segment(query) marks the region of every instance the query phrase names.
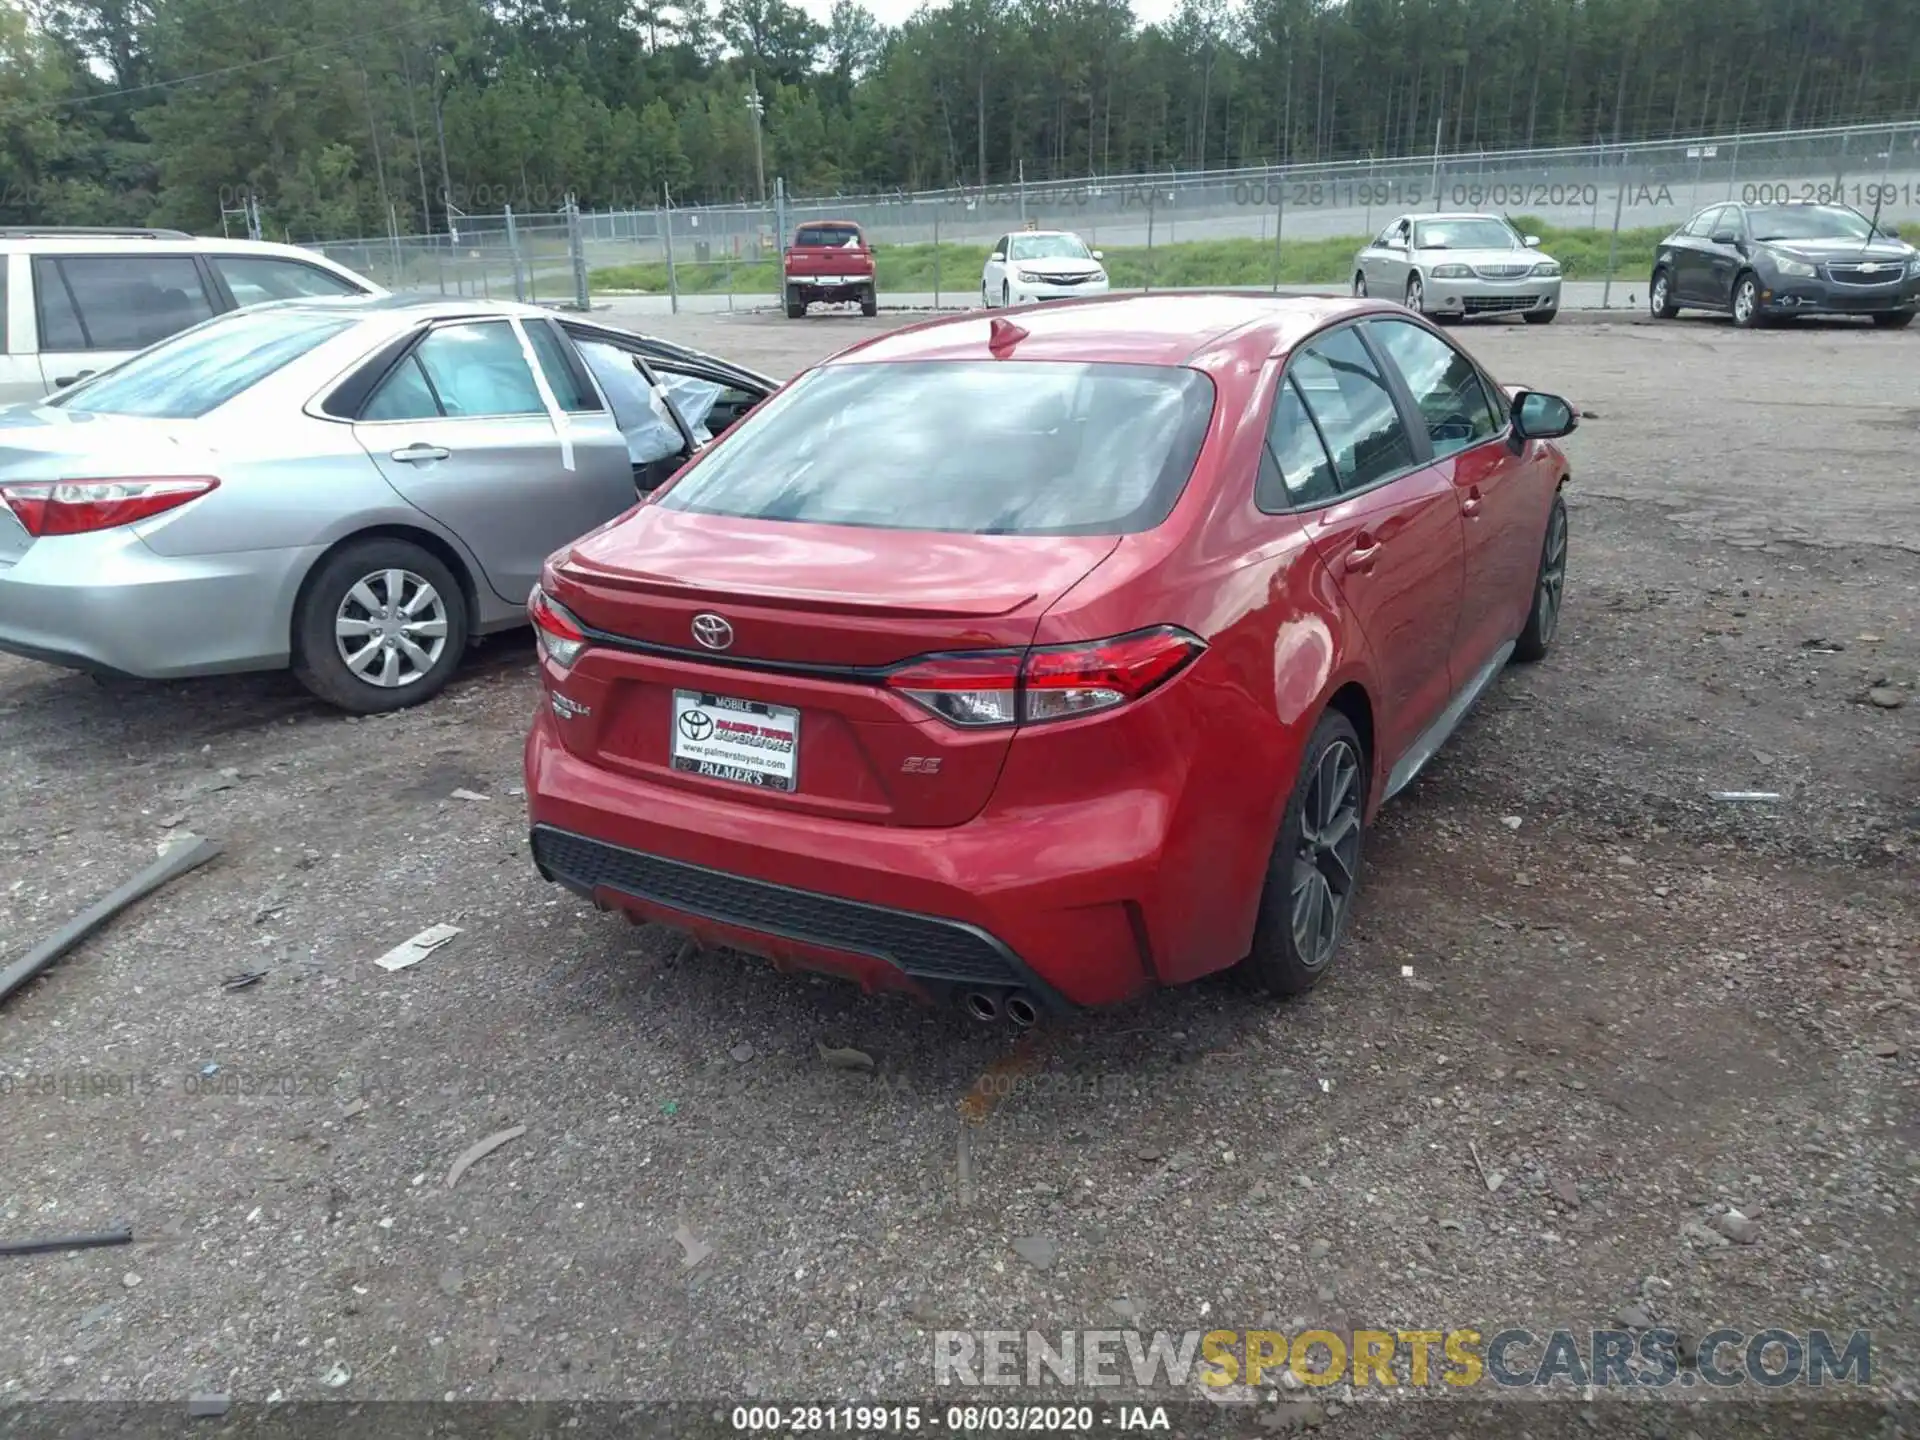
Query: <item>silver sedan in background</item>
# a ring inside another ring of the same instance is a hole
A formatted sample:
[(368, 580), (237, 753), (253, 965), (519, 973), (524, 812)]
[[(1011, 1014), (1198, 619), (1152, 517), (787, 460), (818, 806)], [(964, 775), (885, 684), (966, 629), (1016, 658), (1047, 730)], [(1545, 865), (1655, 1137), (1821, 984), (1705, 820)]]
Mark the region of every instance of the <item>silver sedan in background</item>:
[(1352, 283), (1353, 294), (1400, 301), (1412, 309), (1436, 318), (1520, 314), (1528, 323), (1550, 324), (1559, 310), (1562, 283), (1561, 266), (1538, 249), (1539, 237), (1521, 235), (1503, 216), (1474, 213), (1401, 216), (1356, 255)]
[(776, 387), (770, 379), (700, 354), (522, 304), (389, 298), (288, 300), (205, 321), (42, 403), (0, 409), (0, 650), (96, 673), (165, 678), (290, 666), (315, 695), (356, 713), (391, 710), (427, 699), (448, 681), (470, 639), (525, 623), (527, 599), (547, 555), (626, 510)]

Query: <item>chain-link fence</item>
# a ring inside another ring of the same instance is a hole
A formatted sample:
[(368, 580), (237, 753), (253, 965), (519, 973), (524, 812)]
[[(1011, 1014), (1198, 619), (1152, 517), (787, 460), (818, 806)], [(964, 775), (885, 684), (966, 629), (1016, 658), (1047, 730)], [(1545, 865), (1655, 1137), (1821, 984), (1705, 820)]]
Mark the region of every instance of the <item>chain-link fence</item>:
[(1886, 223), (1920, 224), (1920, 120), (1873, 126), (1493, 153), (1414, 156), (1214, 171), (1141, 174), (912, 193), (793, 199), (778, 180), (766, 205), (673, 207), (605, 212), (461, 217), (457, 234), (327, 242), (314, 247), (391, 288), (585, 305), (591, 296), (657, 296), (673, 308), (733, 308), (773, 303), (779, 292), (779, 248), (798, 223), (830, 218), (856, 221), (879, 249), (881, 295), (897, 303), (965, 304), (979, 292), (979, 260), (997, 236), (1029, 225), (1072, 230), (1107, 253), (1117, 288), (1176, 288), (1182, 284), (1342, 283), (1340, 256), (1409, 211), (1488, 210), (1553, 228), (1570, 279), (1612, 283), (1645, 278), (1645, 249), (1704, 205), (1724, 200), (1764, 203), (1805, 200), (1845, 203)]

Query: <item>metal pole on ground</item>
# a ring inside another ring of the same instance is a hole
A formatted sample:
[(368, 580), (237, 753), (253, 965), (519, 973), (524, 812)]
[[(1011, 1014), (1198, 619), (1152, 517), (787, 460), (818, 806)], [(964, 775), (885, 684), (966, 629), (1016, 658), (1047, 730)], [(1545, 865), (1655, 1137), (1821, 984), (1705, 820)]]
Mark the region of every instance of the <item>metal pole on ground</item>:
[(1156, 181), (1149, 176), (1147, 193), (1148, 211), (1145, 282), (1144, 289), (1150, 294), (1153, 277), (1153, 255)]
[(1602, 310), (1610, 308), (1610, 295), (1616, 255), (1626, 180), (1626, 153), (1623, 149), (1620, 178), (1616, 188), (1616, 203), (1609, 243), (1607, 270), (1603, 292)]
[(591, 309), (583, 232), (577, 199), (569, 194), (566, 211), (568, 240), (573, 272), (576, 307), (584, 312)]
[(939, 213), (936, 207), (933, 222), (933, 269), (934, 308), (937, 313), (941, 307), (941, 247)]
[(1436, 125), (1432, 172), (1432, 181), (1434, 196), (1434, 208), (1436, 212), (1443, 209), (1440, 186), (1440, 167), (1442, 135), (1444, 123), (1444, 111), (1436, 119)]
[(672, 232), (672, 218), (670, 188), (662, 183), (663, 204), (661, 215), (661, 225), (664, 240), (671, 314), (678, 314), (678, 294)]
[(1286, 183), (1283, 171), (1281, 180), (1275, 184), (1276, 198), (1276, 214), (1274, 236), (1273, 269), (1273, 293), (1278, 293), (1281, 281), (1282, 251), (1282, 240), (1284, 225), (1284, 202)]
[(1020, 224), (1024, 229), (1027, 219), (1026, 191), (1024, 176), (1024, 158), (1017, 161), (1017, 173), (1019, 216)]
[(785, 297), (785, 287), (783, 259), (787, 239), (786, 196), (784, 177), (776, 176), (774, 184), (774, 251), (776, 259), (776, 298), (784, 303)]
[(525, 283), (522, 271), (516, 224), (510, 205), (504, 207), (505, 226), (513, 277), (515, 297), (517, 301), (524, 302), (526, 298)]

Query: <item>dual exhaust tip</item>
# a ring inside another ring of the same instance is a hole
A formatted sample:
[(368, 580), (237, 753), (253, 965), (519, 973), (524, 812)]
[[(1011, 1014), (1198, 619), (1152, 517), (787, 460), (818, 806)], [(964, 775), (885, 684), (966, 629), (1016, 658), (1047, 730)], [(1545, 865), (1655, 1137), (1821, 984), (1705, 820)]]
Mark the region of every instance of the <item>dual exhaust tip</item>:
[(963, 999), (963, 1007), (970, 1016), (983, 1023), (993, 1023), (1003, 1018), (1016, 1029), (1025, 1029), (1036, 1023), (1039, 1017), (1039, 1010), (1032, 997), (1021, 991), (1015, 990), (1001, 995), (985, 989), (966, 992)]

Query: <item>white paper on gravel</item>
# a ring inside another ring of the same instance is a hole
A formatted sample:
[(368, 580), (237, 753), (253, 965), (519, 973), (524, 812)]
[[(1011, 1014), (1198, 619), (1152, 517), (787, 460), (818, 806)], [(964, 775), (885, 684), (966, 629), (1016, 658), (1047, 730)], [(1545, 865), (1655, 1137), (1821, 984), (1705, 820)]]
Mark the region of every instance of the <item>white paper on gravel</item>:
[(410, 967), (445, 945), (462, 932), (459, 927), (442, 923), (423, 931), (376, 959), (375, 963), (387, 971), (395, 971)]

